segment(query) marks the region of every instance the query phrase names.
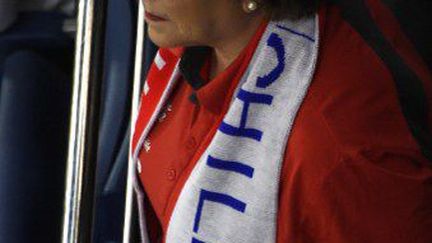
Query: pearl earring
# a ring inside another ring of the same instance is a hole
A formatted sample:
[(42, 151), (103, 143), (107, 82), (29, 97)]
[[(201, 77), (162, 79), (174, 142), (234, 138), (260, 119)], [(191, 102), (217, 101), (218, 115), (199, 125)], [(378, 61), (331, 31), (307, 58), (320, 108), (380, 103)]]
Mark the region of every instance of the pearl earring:
[(257, 10), (258, 8), (258, 2), (254, 0), (247, 0), (249, 1), (245, 1), (243, 5), (244, 11), (247, 13), (251, 13)]

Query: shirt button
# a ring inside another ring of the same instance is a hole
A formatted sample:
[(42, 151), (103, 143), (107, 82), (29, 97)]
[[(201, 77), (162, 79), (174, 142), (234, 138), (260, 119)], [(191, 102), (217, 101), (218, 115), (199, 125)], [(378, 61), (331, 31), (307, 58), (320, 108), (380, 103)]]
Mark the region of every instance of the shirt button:
[(197, 144), (196, 140), (192, 137), (190, 138), (189, 138), (186, 144), (186, 148), (190, 150), (196, 149), (195, 148)]
[(170, 181), (172, 181), (176, 179), (176, 170), (172, 169), (168, 169), (166, 173), (166, 178)]

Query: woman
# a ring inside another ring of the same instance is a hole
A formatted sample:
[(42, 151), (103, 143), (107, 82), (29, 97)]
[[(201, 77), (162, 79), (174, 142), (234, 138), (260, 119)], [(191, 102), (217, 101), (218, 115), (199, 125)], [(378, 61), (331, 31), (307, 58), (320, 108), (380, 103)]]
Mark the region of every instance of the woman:
[(143, 236), (149, 235), (150, 241), (189, 242), (432, 242), (432, 199), (430, 143), (431, 110), (426, 107), (431, 103), (431, 75), (402, 33), (393, 17), (381, 2), (356, 0), (325, 3), (317, 1), (286, 0), (144, 0), (150, 37), (160, 48), (146, 81), (132, 146), (137, 165), (137, 191), (139, 198)]

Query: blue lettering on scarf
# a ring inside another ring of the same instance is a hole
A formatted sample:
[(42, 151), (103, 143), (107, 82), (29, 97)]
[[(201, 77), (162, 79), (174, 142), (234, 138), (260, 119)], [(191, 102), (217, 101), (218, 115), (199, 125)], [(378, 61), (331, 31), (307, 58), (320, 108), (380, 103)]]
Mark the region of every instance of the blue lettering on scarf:
[(197, 239), (193, 237), (191, 243), (205, 243), (205, 242)]
[(275, 26), (282, 30), (287, 31), (289, 33), (296, 35), (305, 39), (311, 42), (315, 42), (316, 40), (312, 37), (304, 33), (298, 31), (294, 29), (284, 26), (280, 25), (279, 25), (277, 25)]
[[(219, 127), (219, 131), (227, 135), (252, 139), (260, 142), (264, 133), (260, 129), (246, 127), (249, 109), (251, 104), (256, 104), (271, 105), (274, 97), (270, 95), (250, 92), (240, 88), (240, 90), (236, 97), (239, 100), (243, 101), (244, 105), (241, 113), (240, 126), (236, 127), (226, 123), (223, 121)], [(197, 235), (198, 233), (203, 209), (205, 201), (221, 204), (231, 208), (240, 213), (244, 213), (247, 205), (246, 203), (235, 198), (227, 194), (216, 192), (212, 192), (201, 188), (197, 210), (195, 216), (193, 230)], [(267, 45), (274, 49), (276, 53), (278, 63), (274, 69), (264, 76), (257, 78), (256, 86), (259, 88), (267, 88), (277, 80), (279, 79), (285, 68), (285, 49), (281, 38), (277, 34), (272, 33), (267, 41)], [(250, 166), (240, 162), (218, 159), (210, 155), (207, 157), (207, 163), (206, 165), (212, 168), (237, 173), (252, 179), (254, 174), (254, 168)], [(192, 237), (192, 243), (203, 243), (205, 242)]]
[(238, 173), (250, 178), (253, 178), (254, 168), (250, 166), (243, 163), (232, 161), (228, 161), (215, 158), (211, 156), (208, 156), (207, 163), (208, 166), (217, 169), (229, 171)]
[[(244, 102), (243, 110), (241, 115), (240, 126), (236, 127), (226, 123), (223, 121), (219, 127), (219, 131), (231, 136), (243, 137), (253, 139), (257, 141), (261, 141), (263, 133), (262, 131), (254, 128), (246, 128), (247, 119), (250, 106), (252, 103), (259, 104), (271, 105), (273, 100), (273, 96), (269, 95), (250, 92), (243, 89), (240, 89), (239, 93), (238, 93), (236, 98)], [(256, 86), (260, 88), (266, 88), (279, 79), (284, 70), (286, 65), (285, 62), (285, 48), (282, 40), (276, 33), (272, 33), (267, 41), (267, 45), (274, 49), (276, 53), (278, 63), (275, 68), (265, 75), (257, 78)]]
[(247, 121), (249, 108), (251, 103), (271, 105), (273, 100), (273, 96), (265, 94), (254, 93), (241, 89), (236, 97), (244, 102), (243, 110), (242, 111), (240, 125), (239, 127), (235, 127), (229, 124), (222, 122), (218, 130), (228, 135), (249, 138), (253, 139), (260, 142), (263, 134), (261, 130), (250, 128), (246, 128)]
[(208, 191), (203, 189), (201, 189), (197, 211), (195, 216), (193, 232), (197, 233), (199, 229), (199, 225), (201, 217), (204, 204), (205, 201), (213, 202), (225, 205), (239, 212), (244, 213), (246, 208), (246, 204), (243, 202), (233, 197), (226, 194)]
[(267, 41), (267, 45), (271, 47), (276, 51), (278, 63), (276, 67), (269, 73), (266, 75), (262, 77), (258, 77), (256, 86), (260, 88), (266, 88), (276, 81), (281, 75), (283, 72), (285, 68), (285, 50), (282, 39), (276, 34), (272, 33)]

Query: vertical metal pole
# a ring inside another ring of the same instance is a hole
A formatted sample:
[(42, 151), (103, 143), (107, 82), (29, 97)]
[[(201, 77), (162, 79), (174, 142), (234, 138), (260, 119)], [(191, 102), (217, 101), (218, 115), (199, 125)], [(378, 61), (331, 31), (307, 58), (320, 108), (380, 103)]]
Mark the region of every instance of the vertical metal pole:
[(62, 242), (66, 243), (91, 242), (92, 232), (94, 189), (95, 179), (97, 138), (99, 118), (99, 97), (101, 80), (102, 62), (102, 54), (104, 39), (105, 22), (106, 1), (88, 0), (79, 0), (78, 10), (75, 65), (69, 140), (66, 179), (66, 192), (65, 197)]
[[(139, 99), (141, 91), (142, 83), (143, 53), (144, 51), (145, 25), (144, 14), (145, 13), (143, 1), (139, 1), (138, 19), (137, 28), (136, 52), (135, 55), (134, 79), (133, 88), (132, 102), (131, 121), (131, 126), (130, 144), (132, 144), (132, 140), (134, 132), (135, 122), (138, 115)], [(130, 239), (133, 205), (133, 178), (135, 171), (135, 164), (133, 160), (132, 155), (131, 148), (129, 148), (128, 171), (126, 194), (125, 207), (125, 213), (123, 233), (123, 243), (129, 243)]]

